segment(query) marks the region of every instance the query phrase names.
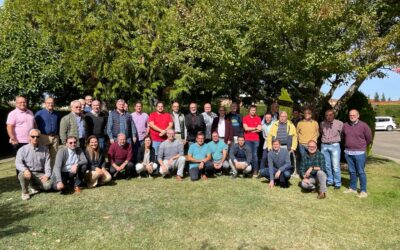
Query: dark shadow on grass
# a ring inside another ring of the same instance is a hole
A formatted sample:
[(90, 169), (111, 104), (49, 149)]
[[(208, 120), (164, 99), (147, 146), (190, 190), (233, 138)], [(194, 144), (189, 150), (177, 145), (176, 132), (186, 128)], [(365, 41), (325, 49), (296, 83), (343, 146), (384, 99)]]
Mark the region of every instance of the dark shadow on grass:
[(400, 179), (400, 176), (392, 176), (392, 178)]
[(0, 205), (0, 239), (17, 234), (24, 233), (28, 232), (31, 229), (27, 226), (21, 225), (15, 225), (15, 223), (29, 217), (32, 217), (43, 212), (36, 212), (38, 211), (31, 210), (24, 204), (19, 204), (5, 203)]
[(350, 179), (346, 177), (341, 176), (343, 177), (341, 178), (342, 184), (342, 186), (347, 187), (349, 187), (350, 183)]
[(393, 161), (389, 159), (381, 157), (373, 156), (369, 156), (367, 159), (367, 163), (370, 164), (376, 164), (381, 165), (379, 164), (393, 163)]
[(18, 190), (22, 189), (21, 188), (17, 178), (15, 175), (11, 175), (13, 176), (9, 176), (1, 178), (0, 179), (0, 194), (4, 192), (10, 192)]

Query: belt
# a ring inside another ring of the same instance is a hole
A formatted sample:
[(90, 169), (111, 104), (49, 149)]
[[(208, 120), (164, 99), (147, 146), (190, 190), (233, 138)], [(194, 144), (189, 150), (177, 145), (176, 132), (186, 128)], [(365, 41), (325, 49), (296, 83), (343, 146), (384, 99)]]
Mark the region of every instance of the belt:
[(224, 139), (226, 137), (219, 137), (219, 139)]
[(175, 132), (175, 134), (181, 134), (181, 132)]
[(330, 145), (338, 143), (341, 143), (339, 142), (331, 142), (327, 143), (323, 143), (321, 144), (326, 144)]

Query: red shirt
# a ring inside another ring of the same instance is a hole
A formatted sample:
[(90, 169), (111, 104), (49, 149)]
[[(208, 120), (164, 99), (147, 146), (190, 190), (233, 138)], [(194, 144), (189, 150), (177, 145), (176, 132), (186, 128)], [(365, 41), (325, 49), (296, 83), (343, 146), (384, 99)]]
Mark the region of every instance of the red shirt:
[(121, 146), (117, 143), (119, 142), (114, 142), (110, 147), (108, 153), (108, 157), (109, 159), (111, 164), (115, 163), (119, 164), (124, 162), (125, 161), (131, 161), (132, 157), (132, 149), (131, 144), (127, 143), (123, 146)]
[[(261, 125), (261, 121), (260, 117), (256, 115), (253, 117), (249, 116), (251, 115), (246, 115), (243, 119), (243, 124), (245, 124), (249, 127), (256, 127), (259, 125)], [(259, 141), (259, 137), (258, 132), (250, 131), (245, 131), (244, 133), (244, 137), (246, 141)]]
[[(154, 122), (154, 125), (163, 130), (164, 130), (168, 127), (169, 123), (173, 123), (171, 115), (168, 113), (162, 113), (154, 112), (150, 114), (148, 121), (150, 124), (150, 122)], [(167, 135), (166, 134), (162, 137), (159, 136), (159, 132), (155, 130), (150, 127), (150, 136), (153, 141), (161, 142), (167, 139)]]

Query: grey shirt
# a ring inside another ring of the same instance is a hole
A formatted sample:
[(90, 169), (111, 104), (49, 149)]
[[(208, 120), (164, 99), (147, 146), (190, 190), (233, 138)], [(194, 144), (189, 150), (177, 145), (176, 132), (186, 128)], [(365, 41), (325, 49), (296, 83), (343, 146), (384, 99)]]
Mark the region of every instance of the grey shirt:
[(278, 169), (282, 172), (293, 169), (293, 166), (291, 165), (290, 156), (288, 150), (285, 148), (281, 148), (279, 149), (281, 150), (277, 151), (272, 150), (268, 152), (268, 165), (269, 173), (272, 179), (274, 168)]
[(27, 144), (22, 147), (18, 150), (15, 163), (17, 170), (22, 171), (28, 170), (34, 172), (44, 172), (46, 176), (50, 178), (51, 174), (50, 155), (49, 154), (48, 148), (41, 145), (35, 147), (31, 144)]
[(157, 158), (159, 160), (168, 160), (177, 155), (178, 154), (182, 156), (184, 155), (184, 153), (183, 144), (179, 141), (174, 139), (173, 143), (169, 140), (167, 140), (161, 143), (159, 147)]

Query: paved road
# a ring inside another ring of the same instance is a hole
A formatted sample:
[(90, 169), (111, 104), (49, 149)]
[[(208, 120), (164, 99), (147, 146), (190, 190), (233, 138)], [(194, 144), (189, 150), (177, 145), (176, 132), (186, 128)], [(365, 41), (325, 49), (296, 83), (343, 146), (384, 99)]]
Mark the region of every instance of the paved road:
[(376, 131), (372, 151), (373, 154), (389, 157), (398, 162), (400, 162), (400, 131), (398, 130), (396, 131), (389, 132), (383, 131)]

